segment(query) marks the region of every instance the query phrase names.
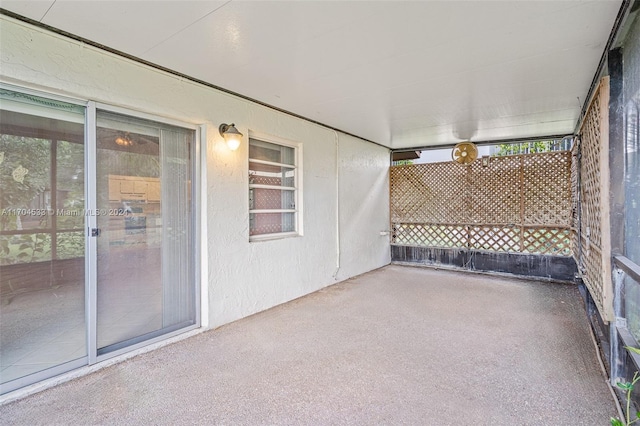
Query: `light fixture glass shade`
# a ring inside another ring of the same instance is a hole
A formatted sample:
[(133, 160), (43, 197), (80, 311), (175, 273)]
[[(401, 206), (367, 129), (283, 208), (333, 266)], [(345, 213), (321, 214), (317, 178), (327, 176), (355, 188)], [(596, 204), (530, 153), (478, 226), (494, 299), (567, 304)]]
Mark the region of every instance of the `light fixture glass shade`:
[(219, 130), (220, 133), (225, 140), (230, 150), (235, 151), (240, 145), (242, 140), (243, 134), (236, 129), (233, 123), (229, 125), (224, 123), (220, 125)]
[(235, 150), (240, 146), (241, 141), (238, 137), (232, 136), (227, 138), (226, 137), (226, 142), (230, 150), (234, 151)]

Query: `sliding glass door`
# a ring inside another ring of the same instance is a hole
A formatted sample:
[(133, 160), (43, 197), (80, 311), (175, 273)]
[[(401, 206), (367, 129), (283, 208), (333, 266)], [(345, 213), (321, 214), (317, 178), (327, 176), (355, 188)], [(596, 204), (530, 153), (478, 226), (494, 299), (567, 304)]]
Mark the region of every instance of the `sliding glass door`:
[(4, 392), (85, 364), (87, 359), (85, 284), (85, 204), (84, 185), (85, 167), (84, 106), (4, 89), (0, 89), (0, 386)]
[(196, 320), (195, 303), (193, 239), (192, 165), (195, 131), (105, 111), (97, 111), (97, 220), (99, 232), (97, 239), (97, 342), (98, 354), (107, 353), (194, 324)]
[(195, 198), (196, 133), (194, 127), (175, 125), (98, 108), (92, 103), (73, 103), (0, 87), (0, 393), (4, 393), (198, 326), (198, 311)]

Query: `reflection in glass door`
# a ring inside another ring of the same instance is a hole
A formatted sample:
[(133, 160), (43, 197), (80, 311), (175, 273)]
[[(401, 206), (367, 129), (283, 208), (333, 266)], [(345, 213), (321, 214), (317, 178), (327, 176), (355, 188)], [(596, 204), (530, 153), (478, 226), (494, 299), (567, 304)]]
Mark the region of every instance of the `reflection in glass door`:
[(87, 359), (85, 308), (85, 232), (84, 161), (85, 150), (84, 123), (85, 107), (4, 89), (0, 89), (0, 383), (3, 393), (85, 364)]
[(195, 131), (105, 111), (97, 111), (97, 222), (99, 233), (97, 240), (97, 343), (98, 355), (109, 353), (196, 323), (196, 300), (193, 261), (193, 223), (191, 178)]
[(196, 137), (194, 130), (105, 111), (96, 111), (94, 103), (82, 104), (48, 98), (13, 90), (2, 84), (0, 88), (0, 395), (16, 389), (97, 361), (133, 347), (198, 325), (193, 189)]

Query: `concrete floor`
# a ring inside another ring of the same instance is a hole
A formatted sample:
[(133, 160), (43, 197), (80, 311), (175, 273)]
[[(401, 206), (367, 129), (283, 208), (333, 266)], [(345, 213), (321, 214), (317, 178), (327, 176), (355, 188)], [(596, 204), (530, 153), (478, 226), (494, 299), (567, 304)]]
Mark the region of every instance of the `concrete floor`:
[(391, 265), (270, 310), (134, 358), (32, 396), (0, 407), (0, 424), (97, 424), (120, 425), (143, 424), (306, 424), (517, 425), (607, 425), (616, 408), (597, 361), (581, 299), (575, 286), (525, 281)]

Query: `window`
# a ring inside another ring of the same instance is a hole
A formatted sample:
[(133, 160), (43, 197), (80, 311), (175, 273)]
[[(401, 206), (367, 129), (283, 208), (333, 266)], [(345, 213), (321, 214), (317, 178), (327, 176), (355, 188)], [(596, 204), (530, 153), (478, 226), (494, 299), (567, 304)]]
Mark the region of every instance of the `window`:
[(286, 145), (249, 137), (249, 186), (250, 240), (264, 239), (271, 237), (291, 236), (300, 234), (299, 214), (300, 210), (299, 201), (300, 165), (298, 161), (300, 146), (290, 144)]

